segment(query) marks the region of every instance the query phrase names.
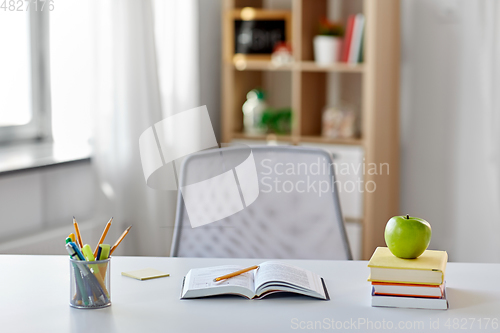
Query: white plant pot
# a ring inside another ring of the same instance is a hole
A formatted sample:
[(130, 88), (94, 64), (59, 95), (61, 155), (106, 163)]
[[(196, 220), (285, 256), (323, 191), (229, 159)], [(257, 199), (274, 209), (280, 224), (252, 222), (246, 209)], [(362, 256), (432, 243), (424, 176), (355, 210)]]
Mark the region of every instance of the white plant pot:
[(319, 35), (314, 37), (314, 50), (315, 60), (317, 64), (322, 65), (328, 65), (339, 61), (340, 56), (340, 52), (342, 43), (342, 39), (338, 37)]

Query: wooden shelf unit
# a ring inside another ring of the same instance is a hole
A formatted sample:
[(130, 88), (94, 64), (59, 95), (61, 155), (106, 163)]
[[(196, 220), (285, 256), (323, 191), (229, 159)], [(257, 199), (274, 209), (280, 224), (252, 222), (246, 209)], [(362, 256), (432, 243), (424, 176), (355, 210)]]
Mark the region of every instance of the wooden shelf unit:
[[(289, 0), (292, 14), (292, 45), (294, 62), (283, 66), (276, 66), (268, 60), (245, 60), (233, 61), (229, 29), (233, 28), (229, 15), (223, 16), (222, 113), (222, 130), (223, 142), (230, 142), (234, 139), (257, 140), (266, 140), (268, 136), (249, 136), (243, 133), (243, 117), (241, 109), (247, 92), (254, 88), (263, 86), (265, 76), (283, 72), (290, 77), (290, 85), (282, 89), (290, 89), (290, 103), (293, 115), (292, 133), (285, 136), (274, 136), (278, 141), (292, 144), (311, 143), (358, 145), (364, 148), (365, 165), (389, 163), (390, 174), (364, 175), (364, 181), (376, 183), (376, 192), (363, 192), (363, 241), (362, 257), (368, 259), (377, 246), (384, 246), (384, 228), (390, 217), (400, 214), (399, 209), (399, 57), (400, 33), (399, 0), (359, 0), (366, 19), (364, 54), (364, 63), (355, 65), (340, 63), (319, 67), (314, 61), (312, 41), (320, 18), (327, 15), (328, 0)], [(340, 76), (342, 93), (351, 102), (358, 103), (361, 133), (360, 138), (346, 139), (329, 139), (321, 136), (321, 114), (328, 100), (327, 85), (330, 72)], [(246, 7), (262, 8), (262, 0), (223, 0), (223, 13)]]

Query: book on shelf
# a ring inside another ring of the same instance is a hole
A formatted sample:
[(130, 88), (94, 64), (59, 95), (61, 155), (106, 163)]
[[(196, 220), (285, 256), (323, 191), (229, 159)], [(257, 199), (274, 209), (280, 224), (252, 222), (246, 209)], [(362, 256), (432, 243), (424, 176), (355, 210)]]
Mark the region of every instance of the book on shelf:
[(379, 307), (391, 307), (404, 308), (427, 309), (445, 310), (448, 308), (448, 304), (445, 290), (442, 297), (438, 298), (419, 297), (405, 296), (394, 296), (376, 295), (373, 288), (371, 302), (372, 300), (372, 306)]
[(408, 284), (376, 282), (372, 282), (372, 285), (375, 295), (398, 296), (409, 296), (420, 297), (435, 298), (439, 298), (443, 297), (445, 288), (445, 284), (437, 285), (428, 285)]
[(353, 64), (358, 63), (361, 47), (362, 37), (364, 29), (365, 19), (363, 14), (357, 14), (354, 20), (354, 24), (351, 38), (349, 50), (349, 54), (347, 62)]
[(364, 41), (364, 36), (365, 18), (363, 14), (357, 14), (355, 15), (349, 15), (346, 26), (346, 31), (342, 50), (341, 54), (340, 61), (353, 64), (362, 62), (364, 57), (363, 55), (364, 49), (363, 45)]
[(364, 21), (364, 25), (362, 30), (362, 34), (360, 44), (360, 48), (359, 50), (357, 62), (359, 63), (363, 63), (364, 61), (364, 49), (365, 41), (364, 43), (365, 37), (365, 31), (366, 21)]
[(232, 294), (242, 296), (252, 300), (254, 298), (259, 299), (271, 294), (281, 292), (295, 293), (324, 300), (329, 300), (329, 296), (323, 278), (314, 273), (304, 269), (274, 261), (269, 261), (259, 264), (259, 268), (218, 282), (214, 282), (215, 278), (243, 269), (245, 267), (234, 265), (230, 265), (195, 269), (191, 269), (185, 277), (183, 283), (181, 294), (181, 299), (208, 297), (209, 296)]
[(341, 57), (340, 61), (345, 62), (347, 62), (349, 58), (349, 48), (350, 48), (353, 29), (355, 19), (355, 15), (350, 15), (348, 18), (346, 28), (341, 56)]
[(370, 271), (369, 281), (378, 282), (416, 284), (437, 285), (441, 285), (444, 281), (446, 267), (448, 256), (446, 251), (438, 251), (426, 250), (422, 255), (415, 259), (402, 259), (393, 255), (387, 247), (377, 247), (368, 264)]

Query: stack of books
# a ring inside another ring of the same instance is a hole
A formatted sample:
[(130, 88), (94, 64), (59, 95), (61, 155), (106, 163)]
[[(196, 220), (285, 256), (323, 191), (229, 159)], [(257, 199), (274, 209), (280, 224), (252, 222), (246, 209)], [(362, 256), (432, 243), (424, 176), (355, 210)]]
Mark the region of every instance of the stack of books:
[(340, 61), (343, 62), (354, 64), (363, 62), (363, 53), (365, 18), (363, 14), (359, 14), (355, 15), (351, 15), (348, 17), (345, 36), (344, 41), (343, 49), (341, 53)]
[(445, 279), (445, 274), (448, 257), (446, 251), (436, 251), (426, 250), (422, 255), (415, 259), (402, 259), (393, 255), (387, 247), (378, 247), (369, 261), (370, 275), (368, 279), (372, 285), (372, 306), (407, 308), (434, 309), (448, 309), (448, 304), (446, 296)]

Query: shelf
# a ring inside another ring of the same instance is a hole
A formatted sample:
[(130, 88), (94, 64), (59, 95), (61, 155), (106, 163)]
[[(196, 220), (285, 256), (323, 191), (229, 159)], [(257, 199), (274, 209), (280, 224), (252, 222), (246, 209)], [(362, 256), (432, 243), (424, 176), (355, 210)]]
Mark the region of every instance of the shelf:
[(289, 135), (278, 135), (274, 134), (258, 135), (249, 135), (244, 133), (238, 132), (233, 132), (233, 139), (258, 140), (264, 141), (268, 141), (275, 140), (280, 142), (284, 142), (309, 143), (322, 143), (327, 144), (350, 145), (355, 145), (362, 146), (362, 139), (358, 138), (341, 138), (335, 139), (327, 138), (320, 136), (307, 136), (293, 137)]
[(288, 135), (264, 134), (266, 135), (251, 135), (239, 132), (234, 132), (232, 136), (233, 136), (233, 139), (257, 140), (266, 141), (270, 141), (275, 140), (281, 142), (292, 142), (292, 136)]
[(270, 61), (266, 60), (238, 60), (233, 63), (234, 68), (240, 71), (252, 70), (271, 71), (289, 71), (294, 70), (308, 72), (333, 72), (356, 73), (364, 73), (364, 64), (354, 64), (338, 63), (324, 66), (316, 64), (314, 61), (304, 61), (281, 65), (276, 65)]
[(328, 138), (320, 136), (300, 136), (299, 140), (300, 142), (319, 143), (331, 144), (348, 145), (356, 145), (361, 146), (363, 143), (361, 138), (335, 138), (337, 139)]
[(251, 70), (275, 71), (291, 71), (293, 68), (293, 63), (282, 65), (277, 66), (272, 62), (268, 60), (238, 60), (233, 62), (234, 68), (240, 71)]
[(303, 61), (297, 64), (298, 69), (309, 72), (341, 72), (360, 73), (364, 73), (364, 64), (359, 64), (337, 63), (329, 65), (319, 65), (313, 61)]

